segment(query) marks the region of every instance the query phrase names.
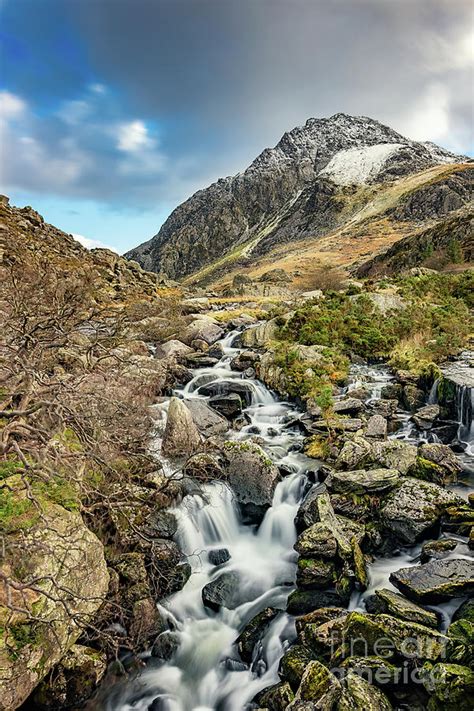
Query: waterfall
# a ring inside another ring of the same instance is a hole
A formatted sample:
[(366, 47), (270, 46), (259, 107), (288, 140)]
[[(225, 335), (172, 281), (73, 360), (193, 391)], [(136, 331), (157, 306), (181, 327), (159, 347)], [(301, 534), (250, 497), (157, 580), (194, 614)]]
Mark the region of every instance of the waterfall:
[(458, 385), (456, 391), (456, 398), (457, 418), (459, 423), (458, 438), (461, 441), (469, 445), (473, 443), (474, 439), (474, 425), (473, 421), (474, 409), (474, 388), (464, 385)]

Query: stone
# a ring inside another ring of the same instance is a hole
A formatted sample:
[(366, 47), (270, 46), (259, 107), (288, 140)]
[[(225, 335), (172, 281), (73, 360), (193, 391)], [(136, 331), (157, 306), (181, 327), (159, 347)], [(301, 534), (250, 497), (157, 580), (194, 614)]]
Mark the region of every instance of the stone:
[(381, 442), (373, 442), (370, 456), (373, 463), (391, 469), (397, 469), (402, 475), (407, 475), (416, 463), (418, 452), (417, 447), (411, 444), (397, 440), (389, 440)]
[(85, 703), (91, 696), (104, 676), (107, 668), (107, 658), (105, 653), (96, 650), (79, 644), (74, 644), (66, 653), (54, 670), (54, 674), (39, 685), (33, 694), (33, 702), (43, 709), (52, 709), (78, 707)]
[(367, 423), (365, 432), (365, 436), (372, 439), (387, 440), (387, 420), (379, 414), (373, 414), (369, 419)]
[(348, 415), (352, 416), (357, 414), (365, 409), (364, 403), (359, 398), (349, 397), (344, 399), (335, 401), (332, 410), (340, 415)]
[(329, 490), (339, 493), (368, 494), (377, 493), (390, 490), (397, 486), (400, 480), (398, 471), (391, 469), (373, 469), (369, 470), (341, 471), (333, 471), (327, 478), (325, 482)]
[(230, 367), (234, 370), (242, 372), (246, 370), (250, 367), (254, 367), (256, 363), (260, 360), (260, 355), (254, 351), (250, 350), (246, 350), (241, 352), (231, 360)]
[(202, 593), (203, 605), (217, 612), (222, 606), (228, 609), (233, 609), (246, 600), (241, 597), (241, 585), (239, 575), (233, 571), (223, 573), (217, 578), (203, 587)]
[(299, 686), (306, 667), (313, 658), (312, 654), (308, 648), (300, 644), (296, 644), (291, 646), (289, 650), (284, 654), (280, 661), (279, 672), (281, 677), (288, 682), (292, 690), (296, 692)]
[(184, 456), (191, 454), (199, 448), (201, 443), (201, 438), (190, 411), (182, 400), (172, 396), (169, 404), (166, 425), (163, 437), (161, 449), (164, 456), (172, 458)]
[(150, 514), (147, 523), (147, 531), (149, 531), (152, 536), (160, 538), (173, 538), (178, 528), (176, 517), (172, 512), (164, 510), (156, 510)]
[(273, 711), (287, 711), (289, 704), (294, 700), (294, 694), (289, 684), (285, 682), (276, 684), (264, 690), (257, 695), (256, 700), (262, 709), (267, 708)]
[[(245, 405), (246, 406), (250, 406), (253, 401), (253, 387), (247, 382), (242, 380), (236, 379), (234, 380), (221, 380), (201, 386), (198, 391), (200, 395), (212, 398), (216, 396), (227, 396), (231, 394), (237, 394)], [(210, 404), (216, 409), (214, 405), (211, 402)]]
[(213, 319), (207, 318), (199, 318), (189, 324), (182, 335), (181, 341), (190, 346), (194, 340), (203, 340), (206, 344), (211, 345), (222, 338), (224, 334), (223, 330)]
[(434, 665), (428, 663), (423, 666), (419, 676), (425, 688), (437, 701), (436, 706), (430, 702), (430, 708), (448, 711), (472, 711), (474, 699), (474, 671), (465, 666), (443, 662), (439, 662)]
[(449, 446), (437, 443), (422, 443), (419, 448), (419, 455), (422, 459), (430, 461), (437, 466), (444, 477), (445, 481), (454, 481), (462, 468), (461, 464), (456, 456), (452, 451)]
[(304, 558), (316, 558), (320, 557), (330, 559), (334, 558), (337, 553), (337, 542), (329, 526), (319, 522), (306, 529), (298, 538), (294, 546), (295, 550)]
[(168, 341), (159, 345), (158, 350), (159, 355), (163, 355), (165, 357), (174, 357), (178, 359), (191, 353), (192, 353), (192, 348), (181, 341), (176, 339), (172, 339)]
[(367, 605), (368, 612), (385, 613), (390, 614), (409, 622), (413, 622), (437, 629), (438, 623), (438, 616), (433, 612), (417, 605), (406, 598), (404, 596), (387, 589), (377, 589), (374, 594), (377, 600), (377, 605)]
[(222, 548), (220, 549), (215, 549), (208, 552), (208, 558), (210, 563), (215, 566), (218, 566), (223, 564), (230, 560), (230, 554), (227, 548)]
[(279, 327), (277, 319), (272, 319), (261, 323), (254, 327), (249, 328), (244, 331), (241, 336), (241, 342), (244, 347), (252, 348), (265, 346), (269, 342), (275, 339)]
[(198, 352), (193, 352), (184, 357), (186, 366), (193, 369), (210, 368), (214, 366), (218, 363), (219, 359), (210, 355), (209, 356), (209, 352), (204, 353)]
[(441, 559), (445, 557), (458, 546), (460, 540), (448, 538), (442, 538), (437, 540), (429, 541), (423, 544), (420, 556), (421, 563), (425, 563), (432, 559)]
[(474, 623), (466, 619), (459, 619), (452, 623), (448, 628), (447, 634), (449, 639), (448, 648), (448, 657), (449, 661), (462, 664), (466, 664), (471, 667), (474, 665)]
[(173, 657), (179, 646), (180, 642), (180, 638), (178, 633), (168, 630), (161, 633), (156, 639), (151, 650), (151, 656), (168, 661)]
[(390, 582), (411, 599), (422, 602), (435, 603), (445, 601), (458, 596), (474, 594), (474, 560), (460, 559), (433, 560), (423, 565), (400, 569), (390, 575)]
[(399, 488), (389, 494), (381, 509), (381, 518), (385, 527), (399, 538), (404, 543), (413, 544), (429, 533), (439, 522), (441, 516), (448, 507), (462, 500), (455, 494), (442, 488), (435, 484), (406, 477)]
[(304, 591), (296, 590), (289, 595), (287, 606), (287, 612), (292, 615), (301, 615), (309, 613), (316, 609), (323, 607), (340, 607), (342, 601), (340, 596), (336, 592), (315, 590), (306, 590)]
[(257, 644), (261, 641), (267, 630), (270, 624), (281, 611), (270, 607), (263, 610), (247, 623), (237, 639), (237, 644), (240, 656), (246, 663), (251, 663), (254, 649)]
[(387, 697), (381, 690), (371, 684), (355, 672), (349, 671), (346, 675), (344, 681), (346, 690), (341, 699), (338, 705), (338, 711), (392, 711), (392, 706)]
[(279, 473), (278, 469), (261, 447), (256, 443), (249, 441), (243, 442), (229, 441), (224, 444), (223, 450), (224, 468), (226, 475), (244, 515), (250, 520), (257, 522), (261, 520), (266, 510), (272, 503), (274, 491), (279, 479)]
[(158, 610), (156, 604), (152, 598), (148, 597), (137, 601), (133, 605), (129, 632), (131, 637), (137, 646), (144, 646), (151, 639), (164, 629), (165, 623)]
[(314, 559), (299, 558), (296, 581), (299, 589), (324, 589), (334, 584), (336, 580), (336, 574), (334, 562), (320, 559)]
[[(22, 532), (22, 545), (31, 551), (27, 566), (21, 566), (15, 561), (15, 581), (20, 585), (28, 580), (39, 580), (44, 593), (25, 590), (19, 595), (11, 588), (4, 589), (2, 596), (9, 593), (14, 604), (27, 609), (36, 619), (31, 623), (27, 617), (17, 613), (13, 632), (12, 627), (12, 612), (0, 601), (1, 634), (0, 639), (0, 711), (9, 711), (20, 706), (79, 638), (83, 628), (76, 622), (90, 620), (102, 605), (108, 591), (109, 577), (102, 543), (85, 525), (79, 513), (67, 510), (58, 504), (49, 502), (42, 507), (41, 516), (34, 518), (26, 530)], [(20, 477), (12, 476), (0, 482), (0, 506), (15, 496), (20, 502), (27, 496)], [(4, 553), (1, 570), (9, 574), (7, 567), (13, 564)], [(21, 569), (26, 567), (26, 579), (22, 578)], [(11, 655), (9, 647), (15, 649), (15, 654)]]
[(435, 404), (430, 404), (421, 408), (415, 413), (413, 414), (411, 419), (416, 425), (419, 429), (424, 430), (428, 430), (432, 428), (433, 423), (439, 416), (440, 410), (439, 405)]
[(323, 698), (331, 692), (336, 690), (338, 697), (341, 692), (340, 681), (320, 662), (315, 660), (309, 662), (303, 675), (297, 694), (298, 700), (306, 701), (319, 702), (319, 708), (325, 708), (322, 704)]
[(376, 414), (378, 414), (387, 419), (392, 419), (395, 415), (397, 411), (398, 407), (398, 401), (395, 399), (376, 399), (378, 400), (373, 400), (368, 403), (370, 410)]
[(474, 599), (468, 599), (461, 604), (455, 612), (452, 619), (453, 622), (460, 620), (466, 620), (474, 624)]
[(356, 432), (362, 428), (363, 424), (362, 419), (352, 418), (332, 418), (327, 419), (318, 419), (314, 421), (308, 431), (311, 432), (327, 432), (329, 429), (337, 432)]
[(355, 436), (353, 439), (345, 441), (342, 448), (339, 453), (336, 462), (336, 467), (339, 469), (356, 469), (364, 462), (369, 460), (372, 449), (371, 443), (363, 437)]
[(203, 400), (197, 399), (190, 399), (185, 402), (187, 407), (191, 413), (194, 422), (201, 435), (206, 438), (224, 433), (228, 430), (229, 426), (227, 419), (217, 412), (215, 408), (209, 407)]
[(425, 400), (425, 395), (424, 391), (419, 388), (415, 385), (407, 383), (403, 386), (402, 397), (402, 404), (405, 408), (407, 410), (411, 412), (415, 412), (421, 408), (424, 404)]
[(295, 519), (295, 523), (298, 531), (304, 530), (306, 528), (319, 521), (319, 514), (317, 504), (318, 497), (327, 490), (325, 484), (315, 484), (309, 491), (305, 497), (299, 508)]
[(215, 395), (209, 399), (209, 406), (214, 410), (229, 420), (232, 420), (241, 414), (243, 406), (241, 397), (236, 393), (230, 393), (227, 395)]

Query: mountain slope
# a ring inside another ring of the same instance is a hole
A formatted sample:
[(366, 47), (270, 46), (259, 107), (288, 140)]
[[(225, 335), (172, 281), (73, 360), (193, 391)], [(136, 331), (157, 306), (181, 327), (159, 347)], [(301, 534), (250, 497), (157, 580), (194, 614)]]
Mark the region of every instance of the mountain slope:
[[(268, 253), (278, 244), (326, 234), (341, 225), (368, 202), (374, 185), (386, 185), (432, 167), (463, 161), (462, 157), (456, 156), (432, 144), (414, 142), (372, 119), (338, 114), (329, 118), (313, 119), (285, 134), (274, 149), (265, 149), (243, 173), (223, 179), (198, 192), (173, 211), (156, 236), (125, 255), (140, 263), (146, 269), (166, 272), (170, 277), (187, 276), (203, 270), (206, 277), (224, 264), (254, 259)], [(461, 207), (468, 199), (468, 189), (463, 185), (449, 186), (452, 210)]]

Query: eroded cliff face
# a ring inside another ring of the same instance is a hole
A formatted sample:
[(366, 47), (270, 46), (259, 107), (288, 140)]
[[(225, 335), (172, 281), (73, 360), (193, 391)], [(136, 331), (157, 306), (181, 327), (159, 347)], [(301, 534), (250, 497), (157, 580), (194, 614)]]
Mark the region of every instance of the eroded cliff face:
[(436, 165), (457, 162), (463, 159), (433, 145), (414, 142), (370, 118), (337, 114), (329, 118), (313, 119), (285, 134), (274, 148), (264, 150), (245, 171), (235, 176), (225, 178), (198, 192), (173, 211), (158, 233), (152, 239), (129, 252), (126, 256), (137, 261), (146, 269), (165, 272), (174, 278), (186, 276), (231, 255), (237, 258), (251, 253), (263, 254), (280, 242), (303, 238), (309, 234), (323, 234), (344, 222), (353, 211), (350, 197), (353, 187), (386, 183)]

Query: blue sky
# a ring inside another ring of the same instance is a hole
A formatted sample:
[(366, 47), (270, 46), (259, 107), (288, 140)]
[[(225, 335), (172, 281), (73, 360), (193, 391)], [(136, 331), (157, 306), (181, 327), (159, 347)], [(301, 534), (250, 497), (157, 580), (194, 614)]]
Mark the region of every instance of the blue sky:
[(0, 189), (17, 205), (31, 204), (51, 222), (66, 231), (109, 246), (121, 252), (151, 237), (176, 205), (217, 178), (243, 169), (266, 146), (275, 144), (283, 132), (313, 116), (327, 116), (341, 111), (375, 117), (413, 139), (433, 140), (454, 151), (472, 154), (473, 13), (471, 2), (459, 0), (263, 0), (0, 0)]

